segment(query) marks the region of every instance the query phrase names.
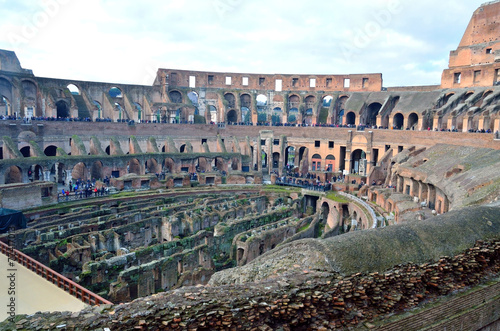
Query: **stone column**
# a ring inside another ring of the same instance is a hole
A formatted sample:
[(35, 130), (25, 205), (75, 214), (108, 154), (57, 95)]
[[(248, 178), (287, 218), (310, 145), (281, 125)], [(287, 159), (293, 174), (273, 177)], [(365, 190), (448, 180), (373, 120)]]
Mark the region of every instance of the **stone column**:
[[(496, 118), (495, 120), (494, 118), (494, 124), (493, 131), (494, 133), (498, 131), (500, 131), (500, 118)], [(498, 137), (497, 138), (498, 140)]]
[(50, 171), (44, 171), (44, 180), (47, 181), (51, 181), (50, 178)]
[(437, 129), (439, 130), (442, 128), (440, 127), (441, 117), (439, 115), (435, 115), (433, 118), (433, 129)]
[(67, 168), (66, 173), (65, 185), (68, 185), (69, 181), (72, 180), (73, 180), (72, 175), (72, 170), (68, 169)]
[(470, 127), (472, 123), (472, 117), (466, 116), (464, 116), (463, 121), (463, 127), (462, 131), (464, 132), (468, 132), (468, 130), (472, 127)]

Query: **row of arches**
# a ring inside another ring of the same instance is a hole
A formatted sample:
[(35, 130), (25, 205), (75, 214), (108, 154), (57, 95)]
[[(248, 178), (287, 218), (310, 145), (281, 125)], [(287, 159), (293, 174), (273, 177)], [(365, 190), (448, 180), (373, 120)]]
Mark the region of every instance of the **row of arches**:
[(241, 162), (239, 158), (232, 158), (228, 160), (218, 157), (209, 158), (205, 157), (201, 157), (191, 160), (176, 161), (172, 158), (167, 157), (163, 159), (154, 158), (150, 158), (142, 162), (137, 158), (130, 158), (122, 168), (106, 166), (103, 161), (98, 160), (91, 162), (79, 162), (71, 166), (69, 166), (61, 162), (56, 162), (50, 165), (46, 166), (38, 164), (13, 165), (5, 169), (4, 180), (4, 184), (23, 183), (37, 181), (52, 181), (63, 184), (70, 180), (81, 180), (102, 179), (106, 177), (118, 177), (128, 174), (135, 174), (139, 175), (150, 174), (173, 174), (185, 172), (193, 172), (206, 173), (217, 171), (241, 170)]

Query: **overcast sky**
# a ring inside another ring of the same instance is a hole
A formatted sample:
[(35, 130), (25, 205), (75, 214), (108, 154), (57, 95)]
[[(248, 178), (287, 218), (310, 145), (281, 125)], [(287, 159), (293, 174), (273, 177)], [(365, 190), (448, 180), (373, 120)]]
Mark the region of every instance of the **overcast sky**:
[(149, 0), (138, 1), (117, 0), (0, 0), (0, 48), (15, 51), (23, 67), (32, 70), (36, 76), (82, 80), (152, 85), (157, 68), (167, 68), (246, 73), (327, 74), (383, 73), (384, 86), (399, 86), (440, 84), (441, 73), (448, 65), (449, 51), (456, 49), (473, 13), (485, 1), (481, 0), (355, 0), (351, 1), (325, 0)]

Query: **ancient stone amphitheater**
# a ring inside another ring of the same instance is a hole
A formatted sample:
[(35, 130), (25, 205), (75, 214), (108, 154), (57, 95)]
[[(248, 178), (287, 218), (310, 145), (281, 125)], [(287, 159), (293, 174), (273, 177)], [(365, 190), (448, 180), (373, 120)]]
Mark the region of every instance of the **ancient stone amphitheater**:
[(405, 330), (498, 330), (500, 326), (500, 135), (500, 1), (483, 4), (474, 14), (458, 48), (450, 54), (450, 65), (443, 73), (441, 86), (382, 88), (382, 74), (336, 75), (259, 75), (159, 69), (152, 87), (36, 77), (31, 70), (23, 69), (14, 52), (0, 50), (0, 115), (0, 207), (23, 210), (29, 221), (27, 229), (17, 228), (0, 236), (0, 240), (112, 303), (89, 307), (77, 313), (59, 312), (39, 313), (0, 323), (0, 329), (137, 330), (312, 330), (355, 329)]

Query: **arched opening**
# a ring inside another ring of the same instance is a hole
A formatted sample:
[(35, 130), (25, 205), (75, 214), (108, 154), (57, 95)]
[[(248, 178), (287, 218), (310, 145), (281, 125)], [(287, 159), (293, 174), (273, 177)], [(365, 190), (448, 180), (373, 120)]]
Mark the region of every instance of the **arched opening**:
[(56, 156), (57, 154), (57, 147), (53, 145), (48, 145), (44, 150), (44, 154), (47, 156)]
[(340, 125), (343, 123), (343, 118), (345, 115), (345, 106), (347, 101), (349, 97), (347, 96), (341, 96), (337, 101), (334, 113), (335, 118), (336, 117), (333, 122)]
[(328, 218), (330, 212), (330, 208), (328, 203), (327, 202), (323, 202), (320, 209), (320, 217), (322, 220), (324, 224), (325, 224)]
[(303, 174), (307, 173), (309, 169), (308, 152), (308, 148), (304, 147), (300, 147), (298, 151), (298, 161), (297, 166), (299, 167), (299, 171), (302, 175)]
[(208, 108), (209, 112), (208, 110), (209, 118), (211, 123), (216, 124), (218, 123), (217, 116), (217, 110), (215, 106), (211, 105), (209, 105)]
[(347, 113), (346, 118), (346, 124), (349, 125), (355, 125), (356, 117), (355, 113), (351, 111)]
[(209, 166), (208, 168), (209, 163), (208, 163), (206, 158), (204, 157), (199, 157), (197, 160), (196, 167), (196, 171), (199, 172), (205, 172), (210, 171)]
[(133, 102), (133, 104), (137, 113), (137, 119), (139, 122), (142, 121), (143, 117), (143, 112), (142, 107), (139, 103), (135, 102)]
[(225, 171), (225, 164), (224, 159), (220, 157), (216, 157), (214, 161), (215, 163), (215, 169), (222, 172), (223, 171)]
[(295, 165), (295, 147), (291, 146), (290, 146), (285, 149), (285, 158), (286, 166), (290, 169), (294, 167)]
[(12, 116), (11, 104), (9, 100), (9, 99), (2, 95), (0, 99), (0, 115), (8, 116)]
[(25, 111), (24, 116), (31, 117), (36, 115), (35, 112), (36, 107), (37, 103), (37, 86), (32, 81), (28, 80), (23, 80), (22, 82), (22, 86), (24, 94), (24, 97), (23, 102), (24, 100)]
[(91, 176), (92, 179), (96, 179), (101, 180), (103, 177), (104, 179), (103, 172), (103, 163), (100, 161), (95, 161), (92, 165), (90, 170)]
[(31, 165), (28, 171), (28, 179), (31, 181), (40, 181), (44, 180), (43, 169), (40, 165)]
[(447, 104), (450, 98), (456, 94), (454, 93), (450, 93), (446, 95), (445, 96), (443, 99), (441, 107)]
[(365, 175), (366, 169), (366, 154), (363, 150), (359, 149), (356, 149), (351, 155), (351, 173), (359, 174), (361, 175)]
[(26, 146), (22, 148), (21, 147), (20, 151), (24, 158), (25, 156), (26, 158), (31, 156), (31, 150), (30, 146)]
[(80, 91), (78, 87), (77, 86), (73, 84), (69, 84), (68, 86), (67, 84), (67, 89), (69, 90), (72, 95), (80, 95)]
[(197, 105), (198, 103), (198, 98), (199, 100), (198, 94), (194, 91), (192, 91), (188, 93), (187, 96), (192, 103), (193, 105)]
[(333, 99), (333, 97), (329, 95), (326, 96), (322, 98), (322, 106), (319, 115), (318, 120), (320, 124), (326, 124), (328, 120), (328, 117), (329, 109), (331, 106)]
[(102, 112), (102, 107), (100, 103), (98, 101), (94, 100), (93, 99), (94, 111), (97, 111), (96, 118), (103, 118), (104, 116)]
[(328, 95), (324, 97), (323, 96), (322, 107), (327, 108), (329, 108), (331, 105), (333, 98), (332, 96)]
[(251, 96), (248, 94), (242, 94), (240, 97), (241, 113), (242, 121), (243, 123), (247, 123), (251, 122), (251, 114), (250, 110), (251, 106)]
[(175, 163), (173, 159), (171, 158), (166, 158), (164, 162), (164, 172), (169, 173), (174, 173), (175, 167)]
[(393, 120), (393, 129), (397, 129), (398, 130), (403, 128), (404, 120), (404, 116), (400, 113), (398, 113), (394, 115)]
[(51, 176), (51, 180), (54, 180), (56, 183), (63, 184), (64, 181), (66, 177), (65, 165), (62, 163), (55, 163), (51, 168), (50, 172)]
[(238, 121), (238, 119), (237, 112), (233, 109), (227, 113), (227, 122), (230, 123), (237, 123)]
[(328, 155), (325, 160), (326, 166), (326, 171), (329, 172), (334, 172), (336, 171), (335, 164), (335, 157), (332, 155)]
[(59, 118), (66, 118), (70, 117), (70, 110), (68, 105), (66, 101), (62, 100), (56, 102), (57, 116)]
[(282, 123), (283, 113), (281, 108), (280, 107), (276, 107), (273, 109), (272, 118), (272, 124), (274, 125), (278, 125)]
[(7, 80), (3, 78), (0, 78), (0, 97), (1, 95), (0, 102), (1, 102), (0, 107), (0, 115), (10, 116), (15, 115), (12, 113), (12, 109), (10, 100), (12, 100), (12, 87), (11, 83)]
[(133, 174), (142, 175), (140, 162), (136, 159), (132, 159), (128, 162), (127, 167), (127, 173), (135, 173)]
[(161, 171), (157, 161), (153, 158), (151, 158), (145, 162), (145, 168), (146, 173), (159, 174)]
[(256, 98), (258, 118), (257, 119), (258, 123), (263, 124), (267, 122), (268, 120), (267, 115), (268, 97), (262, 94), (259, 94)]
[(322, 161), (321, 155), (317, 154), (314, 154), (312, 157), (311, 161), (312, 163), (312, 168), (311, 166), (312, 171), (321, 171)]
[(230, 93), (226, 93), (224, 96), (225, 102), (226, 107), (230, 109), (231, 108), (236, 108), (236, 99), (234, 95), (235, 94)]
[(88, 180), (88, 173), (86, 165), (82, 162), (79, 162), (74, 166), (72, 171), (71, 174), (73, 179)]
[(378, 115), (380, 110), (382, 106), (380, 103), (374, 102), (376, 103), (373, 103), (368, 106), (366, 115), (365, 124), (368, 126), (376, 126), (377, 115)]
[(183, 100), (182, 95), (179, 91), (175, 90), (173, 90), (168, 93), (170, 100), (173, 103), (182, 103)]
[(111, 155), (110, 152), (110, 145), (108, 145), (105, 150), (105, 151), (107, 155)]
[(279, 168), (279, 164), (280, 154), (281, 153), (275, 152), (272, 154), (273, 160), (272, 168), (275, 169)]
[(187, 152), (186, 148), (186, 144), (182, 144), (184, 145), (181, 145), (179, 149), (180, 153), (185, 153)]
[(111, 98), (122, 98), (123, 96), (121, 89), (120, 89), (117, 87), (111, 87), (108, 93)]
[(313, 121), (314, 112), (313, 108), (316, 101), (316, 97), (311, 95), (305, 98), (305, 111), (303, 115), (302, 113), (303, 117), (302, 124), (311, 125), (312, 125)]
[(22, 183), (22, 173), (21, 168), (20, 168), (16, 166), (12, 166), (8, 168), (5, 174), (5, 184)]
[(236, 171), (239, 169), (239, 163), (240, 163), (238, 158), (234, 158), (234, 156), (231, 160), (231, 170)]
[(408, 128), (412, 130), (416, 130), (417, 129), (418, 121), (418, 115), (414, 112), (410, 114), (408, 118)]
[(290, 95), (288, 99), (288, 107), (289, 111), (288, 118), (288, 123), (292, 124), (296, 124), (299, 118), (300, 97), (297, 95)]

